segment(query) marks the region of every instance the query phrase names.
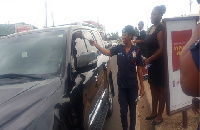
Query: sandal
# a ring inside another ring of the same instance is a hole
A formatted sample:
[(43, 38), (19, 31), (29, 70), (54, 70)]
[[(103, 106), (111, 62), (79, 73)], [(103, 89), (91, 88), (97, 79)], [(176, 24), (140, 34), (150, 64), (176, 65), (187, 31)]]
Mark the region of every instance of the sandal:
[(157, 115), (153, 116), (150, 116), (145, 118), (145, 120), (151, 120), (155, 118), (156, 118)]
[(151, 122), (152, 125), (157, 125), (163, 122), (163, 119), (162, 119), (158, 122), (157, 122), (153, 120)]

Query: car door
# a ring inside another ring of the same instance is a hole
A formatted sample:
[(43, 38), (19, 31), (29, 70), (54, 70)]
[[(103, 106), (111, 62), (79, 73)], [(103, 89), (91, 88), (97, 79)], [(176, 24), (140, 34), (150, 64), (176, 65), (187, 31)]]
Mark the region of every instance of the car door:
[[(109, 75), (111, 71), (110, 60), (109, 61), (110, 57), (108, 56), (106, 56), (99, 52), (98, 60), (97, 65), (98, 73), (98, 77), (99, 85), (101, 82), (101, 86), (102, 92), (104, 95), (101, 100), (102, 100), (102, 105), (104, 110), (103, 110), (104, 112), (106, 108), (107, 110), (109, 106), (108, 107), (109, 93), (108, 87), (109, 81)], [(102, 38), (99, 32), (98, 31), (94, 31), (92, 32), (94, 36), (97, 43), (103, 48), (105, 48)], [(103, 111), (102, 116), (105, 116), (105, 114)], [(104, 118), (106, 117), (101, 117)]]
[[(101, 92), (98, 81), (98, 70), (96, 64), (95, 65), (94, 63), (95, 67), (94, 66), (90, 68), (89, 67), (81, 68), (84, 70), (79, 71), (77, 76), (76, 77), (77, 81), (81, 79), (82, 81), (76, 86), (82, 86), (78, 88), (80, 89), (82, 94), (83, 110), (82, 112), (83, 116), (83, 120), (85, 129), (89, 129), (90, 125), (92, 125), (93, 121), (92, 115), (93, 115), (97, 108), (96, 109), (98, 99), (100, 96)], [(86, 39), (93, 39), (93, 37), (91, 33), (91, 30), (81, 29), (76, 29), (73, 33), (73, 37), (74, 41), (72, 45), (74, 46), (74, 50), (73, 50), (75, 58), (85, 54), (95, 54), (97, 61), (98, 56), (96, 47), (90, 45), (89, 41)], [(79, 59), (79, 62), (80, 61), (84, 61), (88, 60), (89, 57), (84, 57), (86, 58), (81, 57), (84, 59)], [(82, 65), (78, 63), (76, 63), (77, 60), (75, 60), (75, 65), (77, 64)]]
[[(109, 57), (104, 55), (98, 51), (97, 53), (99, 54), (98, 57), (97, 67), (98, 71), (98, 83), (101, 84), (102, 88), (103, 86), (105, 90), (107, 87), (107, 81), (108, 75), (107, 77), (108, 73), (109, 69), (108, 71), (108, 65)], [(99, 33), (100, 32), (94, 31), (92, 31), (93, 34), (96, 42), (102, 47), (104, 48), (103, 40), (102, 39)]]
[(97, 65), (95, 69), (93, 71), (93, 75), (91, 78), (95, 80), (94, 86), (89, 86), (91, 85), (86, 83), (85, 86), (83, 93), (84, 97), (83, 95), (84, 108), (85, 120), (88, 124), (90, 128), (91, 127), (96, 123), (97, 117), (98, 119), (100, 115), (99, 111), (101, 111), (102, 107), (103, 104), (101, 100), (103, 95), (105, 95), (104, 89), (105, 90), (104, 80), (105, 72), (104, 74), (103, 62), (100, 60), (99, 59), (102, 54), (96, 49), (96, 47), (90, 45), (89, 41), (86, 39), (92, 39), (96, 41), (99, 45), (103, 47), (103, 44), (99, 43), (98, 43), (97, 39), (94, 34), (91, 30), (82, 30), (82, 32), (85, 38), (86, 38), (85, 41), (86, 47), (87, 45), (88, 52), (95, 52), (97, 55)]

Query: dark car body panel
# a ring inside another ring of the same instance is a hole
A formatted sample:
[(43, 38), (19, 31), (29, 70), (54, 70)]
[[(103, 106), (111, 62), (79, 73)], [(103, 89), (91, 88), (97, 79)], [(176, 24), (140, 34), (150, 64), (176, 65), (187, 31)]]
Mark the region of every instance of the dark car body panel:
[[(47, 112), (51, 107), (51, 112), (53, 113), (54, 111), (54, 105), (59, 97), (61, 96), (62, 92), (61, 82), (58, 77), (54, 79), (50, 79), (42, 81), (37, 82), (39, 81), (29, 83), (10, 85), (1, 86), (0, 89), (4, 89), (5, 94), (7, 90), (8, 91), (15, 89), (19, 91), (12, 95), (11, 95), (1, 103), (0, 108), (0, 114), (1, 112), (0, 121), (1, 119), (0, 125), (1, 129), (5, 128), (6, 129), (25, 129), (29, 123), (33, 123), (37, 120), (38, 116), (42, 115)], [(50, 118), (44, 117), (42, 122), (39, 123), (53, 121), (54, 118), (53, 115)], [(42, 125), (38, 125), (38, 127), (42, 128)], [(53, 127), (49, 125), (48, 127)], [(54, 123), (49, 123), (52, 124)]]
[[(89, 30), (89, 32), (96, 31), (96, 30), (88, 27), (82, 26), (73, 26), (69, 25), (71, 26), (48, 28), (46, 29), (36, 30), (15, 34), (2, 38), (4, 40), (20, 35), (22, 36), (27, 34), (36, 33), (51, 32), (61, 30), (65, 32), (64, 39), (64, 55), (62, 63), (58, 73), (48, 76), (41, 80), (33, 80), (23, 79), (20, 84), (20, 79), (0, 79), (0, 129), (10, 130), (14, 129), (19, 130), (23, 129), (34, 130), (68, 129), (101, 129), (102, 126), (105, 119), (105, 114), (108, 109), (108, 96), (109, 94), (108, 85), (110, 70), (110, 63), (109, 58), (97, 52), (97, 58), (96, 63), (86, 67), (81, 71), (77, 69), (74, 61), (72, 36), (75, 31), (80, 30)], [(1, 39), (0, 42), (1, 45)], [(103, 46), (103, 40), (102, 43)]]

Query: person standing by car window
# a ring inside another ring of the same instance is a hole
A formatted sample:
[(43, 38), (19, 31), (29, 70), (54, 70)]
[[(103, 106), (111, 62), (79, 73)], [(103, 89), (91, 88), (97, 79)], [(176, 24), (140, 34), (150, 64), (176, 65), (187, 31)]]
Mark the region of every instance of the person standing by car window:
[[(141, 53), (143, 60), (145, 60), (147, 56), (147, 51), (146, 53), (147, 49), (146, 51), (146, 46), (144, 42), (144, 40), (146, 36), (146, 32), (144, 29), (143, 31), (144, 23), (145, 22), (141, 21), (138, 23), (138, 27), (139, 31), (138, 36), (137, 35), (135, 40), (133, 40), (133, 43), (136, 43), (136, 46), (140, 48)], [(144, 80), (146, 80), (148, 77), (147, 67), (142, 67), (143, 79)]]
[[(149, 66), (148, 71), (148, 81), (150, 85), (152, 100), (152, 111), (150, 115), (151, 116), (146, 117), (146, 120), (152, 120), (151, 123), (153, 125), (157, 125), (163, 122), (162, 114), (164, 110), (165, 106), (166, 96), (165, 98), (166, 91), (165, 93), (164, 73), (164, 67), (163, 48), (163, 44), (162, 31), (163, 25), (161, 24), (161, 20), (163, 15), (166, 11), (166, 7), (163, 5), (159, 6), (157, 6), (152, 10), (151, 17), (151, 23), (153, 24), (150, 29), (145, 39), (145, 42), (147, 46), (147, 53), (148, 57), (145, 61), (145, 64)], [(158, 111), (157, 109), (158, 107)]]
[[(138, 88), (137, 73), (140, 81), (140, 86), (141, 86), (139, 95), (142, 96), (144, 95), (144, 87), (142, 77), (142, 72), (141, 67), (143, 64), (140, 49), (132, 44), (131, 41), (134, 35), (134, 29), (131, 25), (127, 25), (122, 31), (122, 37), (123, 43), (126, 45), (117, 45), (117, 46), (110, 49), (105, 49), (98, 45), (95, 41), (91, 40), (90, 41), (91, 45), (95, 46), (102, 54), (109, 56), (117, 55), (118, 72), (117, 76), (118, 92), (118, 99), (120, 106), (121, 119), (123, 130), (127, 130), (128, 126), (127, 119), (128, 106), (129, 106), (130, 114), (130, 130), (135, 130), (136, 118), (136, 104), (135, 100), (137, 99), (138, 93)], [(136, 70), (136, 65), (137, 67), (137, 71)]]

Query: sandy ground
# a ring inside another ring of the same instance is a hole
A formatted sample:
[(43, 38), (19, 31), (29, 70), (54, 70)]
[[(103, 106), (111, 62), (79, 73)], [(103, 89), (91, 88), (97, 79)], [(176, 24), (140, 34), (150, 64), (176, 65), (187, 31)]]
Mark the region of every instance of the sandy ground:
[[(182, 118), (182, 113), (178, 113), (171, 116), (167, 116), (166, 112), (166, 108), (163, 114), (163, 116), (164, 122), (156, 126), (152, 126), (150, 122), (152, 121), (145, 120), (145, 117), (150, 115), (151, 109), (151, 97), (149, 85), (147, 81), (144, 81), (145, 90), (146, 92), (145, 96), (140, 99), (137, 105), (137, 113), (136, 130), (197, 130), (197, 128), (199, 120), (199, 116), (195, 115), (194, 114), (192, 110), (190, 108), (187, 112), (188, 120), (188, 127), (187, 129), (183, 129)], [(120, 110), (118, 100), (118, 95), (116, 79), (117, 71), (116, 61), (116, 57), (113, 57), (111, 61), (113, 76), (113, 78), (115, 89), (114, 105), (113, 108), (114, 108), (113, 115), (105, 120), (104, 127), (101, 129), (104, 130), (122, 130), (121, 122), (120, 117)]]
[[(149, 126), (150, 122), (145, 120), (145, 117), (149, 115), (148, 110), (149, 108), (151, 111), (151, 96), (149, 86), (149, 85), (146, 80), (144, 83), (145, 85), (145, 89), (146, 93), (145, 97), (143, 97), (138, 104), (139, 105), (138, 108), (140, 116), (140, 124), (143, 124), (140, 129), (143, 130), (149, 130), (149, 127), (150, 129), (161, 130), (197, 130), (199, 119), (200, 119), (198, 115), (195, 115), (191, 109), (190, 108), (187, 112), (188, 121), (187, 119), (188, 124), (188, 128), (186, 129), (183, 128), (182, 117), (182, 113), (178, 113), (170, 116), (167, 116), (166, 111), (166, 107), (163, 115), (164, 122), (154, 127), (150, 128)], [(145, 99), (146, 98), (148, 99)]]

